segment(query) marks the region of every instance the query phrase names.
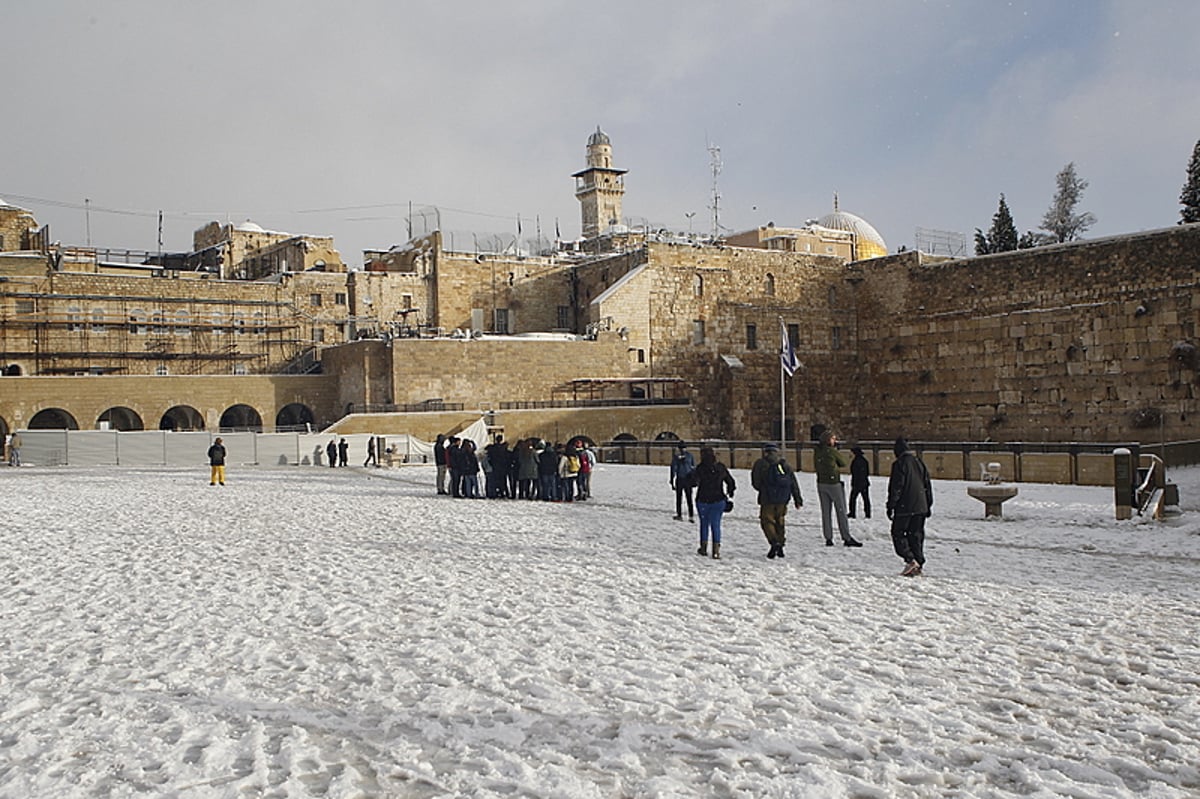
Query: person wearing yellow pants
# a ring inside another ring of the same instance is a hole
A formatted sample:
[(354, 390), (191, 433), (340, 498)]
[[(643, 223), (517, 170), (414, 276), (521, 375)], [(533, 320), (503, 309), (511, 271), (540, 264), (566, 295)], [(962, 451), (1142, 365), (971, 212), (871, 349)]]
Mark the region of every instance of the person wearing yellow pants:
[(225, 469), (226, 449), (223, 444), (221, 438), (217, 437), (212, 445), (207, 452), (211, 467), (210, 480), (210, 485), (225, 485)]

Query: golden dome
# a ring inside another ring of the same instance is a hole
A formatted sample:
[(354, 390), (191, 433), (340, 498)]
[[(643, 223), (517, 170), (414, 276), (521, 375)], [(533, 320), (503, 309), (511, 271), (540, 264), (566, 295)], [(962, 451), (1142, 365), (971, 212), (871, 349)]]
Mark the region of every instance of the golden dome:
[(835, 195), (833, 212), (817, 220), (817, 224), (826, 228), (853, 233), (855, 237), (855, 256), (857, 260), (885, 256), (889, 251), (885, 241), (875, 228), (862, 218), (838, 208), (838, 202)]

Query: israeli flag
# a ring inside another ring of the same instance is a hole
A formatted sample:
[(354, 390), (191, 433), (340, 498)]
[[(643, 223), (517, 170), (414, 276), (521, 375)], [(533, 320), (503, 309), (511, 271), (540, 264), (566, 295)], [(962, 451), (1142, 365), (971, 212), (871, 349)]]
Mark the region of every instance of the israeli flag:
[(780, 321), (781, 327), (781, 343), (780, 358), (783, 369), (787, 376), (791, 377), (800, 366), (793, 344), (789, 341), (788, 331), (781, 317)]

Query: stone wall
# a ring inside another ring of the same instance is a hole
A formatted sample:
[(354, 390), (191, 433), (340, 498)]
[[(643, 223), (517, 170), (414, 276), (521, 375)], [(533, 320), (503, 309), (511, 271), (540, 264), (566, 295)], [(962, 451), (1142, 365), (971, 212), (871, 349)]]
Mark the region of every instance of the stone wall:
[(207, 429), (216, 430), (224, 411), (241, 403), (250, 406), (262, 417), (264, 431), (273, 431), (277, 413), (287, 405), (297, 403), (310, 409), (315, 419), (315, 427), (327, 426), (340, 416), (335, 400), (336, 382), (324, 376), (166, 376), (46, 377), (0, 377), (0, 427), (7, 431), (26, 427), (36, 414), (43, 410), (57, 408), (69, 413), (81, 430), (97, 429), (97, 420), (110, 408), (127, 408), (136, 413), (144, 429), (158, 429), (165, 413), (176, 406), (195, 408)]
[(854, 434), (864, 438), (886, 438), (901, 433), (924, 440), (1073, 441), (1182, 440), (1200, 437), (1196, 403), (1198, 375), (1196, 294), (1200, 267), (1200, 224), (1139, 234), (934, 264), (922, 263), (916, 252), (860, 263), (864, 278), (857, 286), (859, 381), (863, 387)]
[(29, 244), (29, 231), (38, 227), (36, 220), (30, 212), (16, 207), (3, 205), (0, 200), (0, 252), (13, 252), (26, 249)]
[(693, 404), (704, 411), (696, 421), (699, 436), (748, 440), (779, 437), (780, 402), (780, 319), (796, 328), (795, 345), (805, 369), (789, 381), (787, 405), (791, 437), (815, 420), (831, 420), (852, 424), (856, 414), (856, 385), (846, 377), (855, 369), (855, 295), (852, 282), (858, 274), (835, 257), (744, 248), (719, 248), (649, 243), (644, 250), (643, 265), (632, 268), (623, 284), (593, 301), (595, 318), (612, 318), (613, 330), (623, 329), (629, 351), (644, 349), (649, 358), (644, 371), (654, 376), (682, 376), (692, 388)]
[(336, 380), (340, 404), (415, 404), (437, 399), (447, 403), (460, 403), (473, 408), (497, 408), (505, 402), (544, 402), (554, 399), (571, 399), (570, 381), (575, 378), (627, 377), (624, 341), (614, 334), (603, 334), (595, 340), (546, 340), (535, 338), (509, 337), (474, 339), (420, 339), (366, 340), (325, 352), (322, 362), (326, 373)]

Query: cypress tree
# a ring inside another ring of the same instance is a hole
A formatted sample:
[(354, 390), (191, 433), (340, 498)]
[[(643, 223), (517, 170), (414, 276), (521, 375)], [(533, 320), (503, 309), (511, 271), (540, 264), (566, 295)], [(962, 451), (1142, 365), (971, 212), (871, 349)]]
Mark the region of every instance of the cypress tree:
[(1182, 190), (1179, 200), (1182, 207), (1180, 224), (1200, 223), (1200, 141), (1197, 141), (1187, 169), (1187, 179)]

